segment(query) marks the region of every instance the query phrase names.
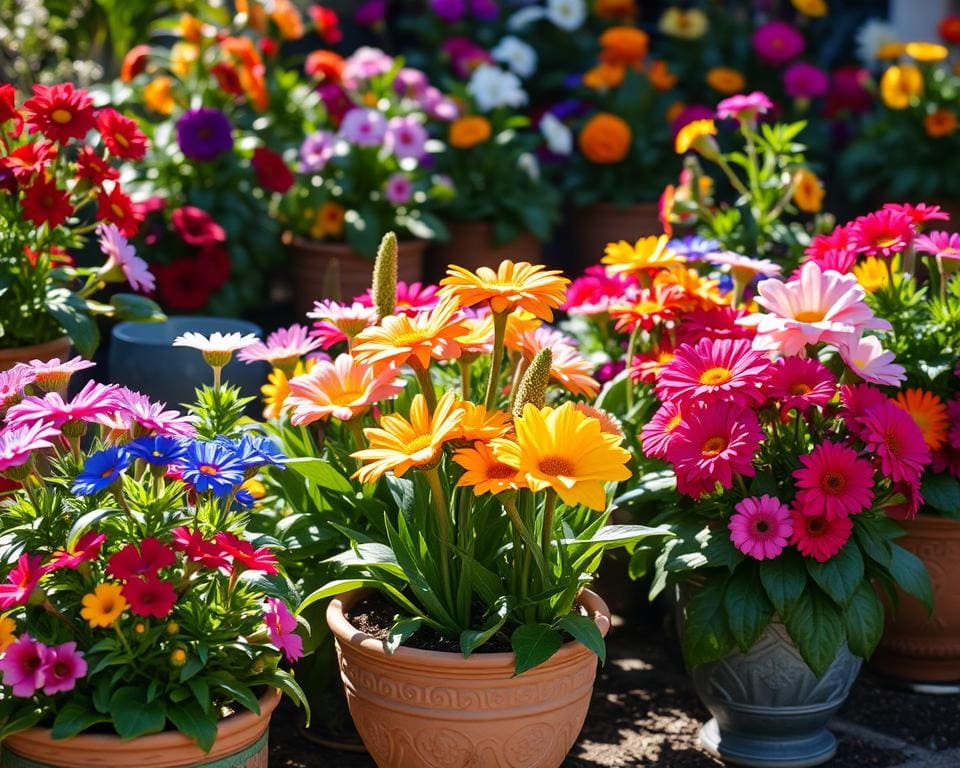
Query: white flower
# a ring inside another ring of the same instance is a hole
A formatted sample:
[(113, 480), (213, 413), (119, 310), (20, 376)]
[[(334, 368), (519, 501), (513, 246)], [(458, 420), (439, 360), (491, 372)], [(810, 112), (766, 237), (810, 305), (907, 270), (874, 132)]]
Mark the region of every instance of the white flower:
[(526, 174), (532, 181), (536, 182), (540, 180), (540, 166), (535, 156), (530, 153), (522, 153), (519, 157), (517, 163), (518, 168)]
[(252, 333), (245, 335), (237, 332), (225, 334), (216, 331), (208, 337), (198, 332), (187, 332), (177, 337), (173, 343), (173, 347), (189, 347), (201, 351), (206, 362), (214, 368), (221, 368), (230, 362), (234, 352), (260, 342), (258, 337)]
[(582, 0), (548, 0), (546, 10), (547, 18), (556, 26), (567, 31), (573, 31), (579, 28), (585, 21), (587, 12), (586, 3)]
[(573, 151), (573, 135), (571, 130), (561, 121), (551, 113), (547, 112), (543, 116), (540, 122), (540, 130), (546, 141), (549, 150), (556, 155), (567, 156)]
[(531, 6), (519, 10), (510, 17), (507, 23), (508, 29), (513, 32), (521, 31), (533, 23), (545, 17), (546, 13), (545, 9), (535, 6)]
[(523, 89), (520, 80), (514, 73), (503, 71), (499, 67), (488, 64), (482, 64), (474, 70), (467, 87), (468, 92), (473, 98), (479, 110), (485, 112), (502, 106), (519, 107), (527, 104), (527, 95)]
[(538, 61), (536, 52), (533, 47), (514, 36), (508, 35), (503, 38), (491, 52), (493, 59), (508, 66), (512, 71), (522, 78), (528, 78), (535, 73)]
[(876, 64), (877, 54), (884, 45), (899, 42), (894, 27), (886, 21), (875, 18), (869, 20), (861, 27), (856, 36), (857, 46), (857, 55), (863, 64), (869, 67)]

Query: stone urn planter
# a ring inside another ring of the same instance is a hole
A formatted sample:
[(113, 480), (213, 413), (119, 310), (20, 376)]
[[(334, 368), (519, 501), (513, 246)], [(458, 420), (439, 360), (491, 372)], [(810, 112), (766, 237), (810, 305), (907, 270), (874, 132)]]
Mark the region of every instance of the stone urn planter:
[[(283, 240), (291, 256), (291, 273), (294, 309), (300, 317), (312, 309), (315, 301), (325, 298), (336, 298), (332, 293), (339, 293), (339, 299), (347, 302), (371, 288), (373, 261), (346, 244), (307, 240), (285, 232)], [(421, 281), (423, 273), (424, 252), (427, 245), (427, 241), (409, 240), (399, 242), (398, 257), (398, 279), (408, 283)]]
[(46, 361), (55, 358), (65, 360), (69, 357), (71, 349), (71, 341), (69, 337), (63, 336), (56, 339), (39, 344), (24, 347), (0, 348), (0, 371), (7, 370), (21, 363), (27, 363), (35, 359)]
[(926, 692), (954, 693), (960, 691), (960, 562), (960, 522), (941, 516), (922, 512), (916, 519), (899, 522), (907, 533), (896, 542), (922, 560), (930, 576), (934, 597), (934, 610), (931, 616), (919, 601), (903, 592), (899, 592), (899, 604), (895, 613), (888, 611), (883, 637), (870, 665), (884, 676), (906, 683)]
[(430, 278), (438, 280), (445, 276), (447, 265), (454, 264), (473, 271), (482, 266), (487, 266), (495, 270), (501, 261), (507, 259), (516, 262), (524, 261), (535, 264), (540, 262), (542, 254), (542, 244), (532, 233), (524, 232), (508, 242), (499, 245), (495, 243), (493, 223), (484, 221), (447, 222), (450, 234), (448, 242), (435, 244), (432, 249), (430, 263)]
[[(371, 757), (382, 768), (559, 768), (576, 740), (586, 718), (597, 669), (597, 657), (578, 642), (569, 642), (545, 663), (515, 677), (513, 653), (475, 653), (465, 660), (462, 654), (400, 648), (391, 656), (384, 651), (382, 642), (353, 627), (344, 614), (364, 596), (359, 590), (335, 598), (327, 608), (327, 621), (336, 638), (341, 673), (351, 714)], [(611, 616), (602, 598), (585, 589), (579, 602), (606, 635)]]
[(573, 225), (576, 254), (575, 261), (581, 268), (598, 262), (604, 254), (607, 243), (623, 240), (633, 243), (639, 238), (663, 233), (659, 219), (657, 202), (651, 202), (624, 206), (619, 206), (612, 203), (596, 203), (576, 210)]
[(67, 739), (55, 740), (48, 729), (34, 728), (7, 737), (3, 742), (0, 768), (134, 768), (268, 768), (268, 730), (271, 716), (281, 698), (280, 690), (271, 689), (260, 698), (260, 715), (246, 710), (225, 718), (218, 726), (216, 740), (210, 752), (205, 752), (192, 740), (178, 732), (165, 732), (123, 741), (117, 735), (83, 734)]
[(837, 751), (836, 739), (825, 726), (844, 702), (859, 672), (862, 661), (843, 646), (824, 676), (818, 680), (806, 664), (781, 623), (773, 621), (748, 654), (735, 653), (720, 661), (705, 664), (692, 670), (692, 678), (698, 694), (713, 717), (700, 731), (700, 742), (710, 753), (731, 763), (759, 768), (802, 768), (819, 765), (831, 759)]

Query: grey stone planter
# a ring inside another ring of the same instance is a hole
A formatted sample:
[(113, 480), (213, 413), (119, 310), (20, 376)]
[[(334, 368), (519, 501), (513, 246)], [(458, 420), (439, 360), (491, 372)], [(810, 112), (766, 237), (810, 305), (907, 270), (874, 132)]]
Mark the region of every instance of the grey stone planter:
[(826, 729), (827, 722), (844, 702), (863, 662), (843, 645), (836, 659), (823, 677), (818, 680), (806, 664), (781, 623), (775, 622), (770, 625), (748, 654), (736, 653), (722, 660), (697, 667), (691, 673), (697, 692), (713, 717), (700, 731), (700, 744), (713, 754), (729, 762), (757, 768), (805, 768), (822, 764), (833, 757), (837, 748), (836, 738)]

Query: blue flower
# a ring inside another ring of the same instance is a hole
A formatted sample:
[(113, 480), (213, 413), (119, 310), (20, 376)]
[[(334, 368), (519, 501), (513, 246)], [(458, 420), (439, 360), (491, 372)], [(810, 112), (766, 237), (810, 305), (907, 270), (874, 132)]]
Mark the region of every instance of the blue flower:
[(244, 481), (244, 466), (230, 446), (217, 441), (211, 442), (195, 441), (187, 444), (184, 457), (180, 461), (183, 480), (191, 484), (199, 493), (210, 491), (220, 498), (229, 493)]
[(82, 471), (76, 478), (72, 487), (72, 493), (83, 496), (95, 494), (109, 487), (120, 478), (122, 473), (131, 464), (131, 456), (124, 447), (114, 446), (90, 455), (86, 460)]
[(182, 458), (186, 454), (186, 449), (180, 440), (166, 436), (141, 437), (128, 445), (127, 449), (131, 455), (153, 465), (170, 465)]
[(691, 260), (699, 260), (711, 254), (715, 253), (721, 249), (721, 244), (715, 240), (706, 239), (696, 235), (690, 235), (680, 239), (673, 239), (668, 243), (668, 247), (675, 252)]
[(233, 510), (238, 511), (250, 509), (254, 506), (256, 500), (249, 490), (241, 489), (234, 496)]
[(216, 441), (233, 450), (245, 469), (257, 468), (267, 464), (283, 468), (283, 463), (287, 458), (276, 445), (268, 438), (258, 435), (245, 435), (236, 442), (231, 441), (225, 437), (218, 437)]

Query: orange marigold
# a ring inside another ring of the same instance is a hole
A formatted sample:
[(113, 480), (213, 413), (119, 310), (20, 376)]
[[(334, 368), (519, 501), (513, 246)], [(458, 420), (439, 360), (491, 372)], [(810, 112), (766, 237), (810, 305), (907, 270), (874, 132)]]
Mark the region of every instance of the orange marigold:
[(724, 95), (731, 95), (742, 92), (745, 87), (745, 78), (739, 71), (733, 68), (725, 67), (714, 67), (707, 72), (706, 77), (706, 81), (709, 86), (718, 92)]
[(958, 120), (956, 115), (953, 111), (946, 109), (940, 108), (935, 111), (924, 116), (924, 128), (927, 134), (933, 138), (941, 138), (952, 134), (957, 130)]
[(492, 134), (491, 124), (485, 117), (477, 115), (463, 116), (451, 123), (449, 131), (449, 141), (452, 147), (463, 149), (474, 147), (489, 140)]
[(646, 56), (649, 45), (649, 36), (641, 30), (628, 26), (616, 26), (607, 29), (601, 34), (599, 41), (601, 46), (600, 59), (608, 63), (635, 66), (640, 65)]
[(612, 164), (622, 161), (628, 154), (632, 140), (632, 132), (628, 124), (621, 118), (610, 113), (601, 112), (590, 119), (584, 126), (579, 135), (578, 142), (581, 150), (586, 158), (592, 162), (599, 164)]

